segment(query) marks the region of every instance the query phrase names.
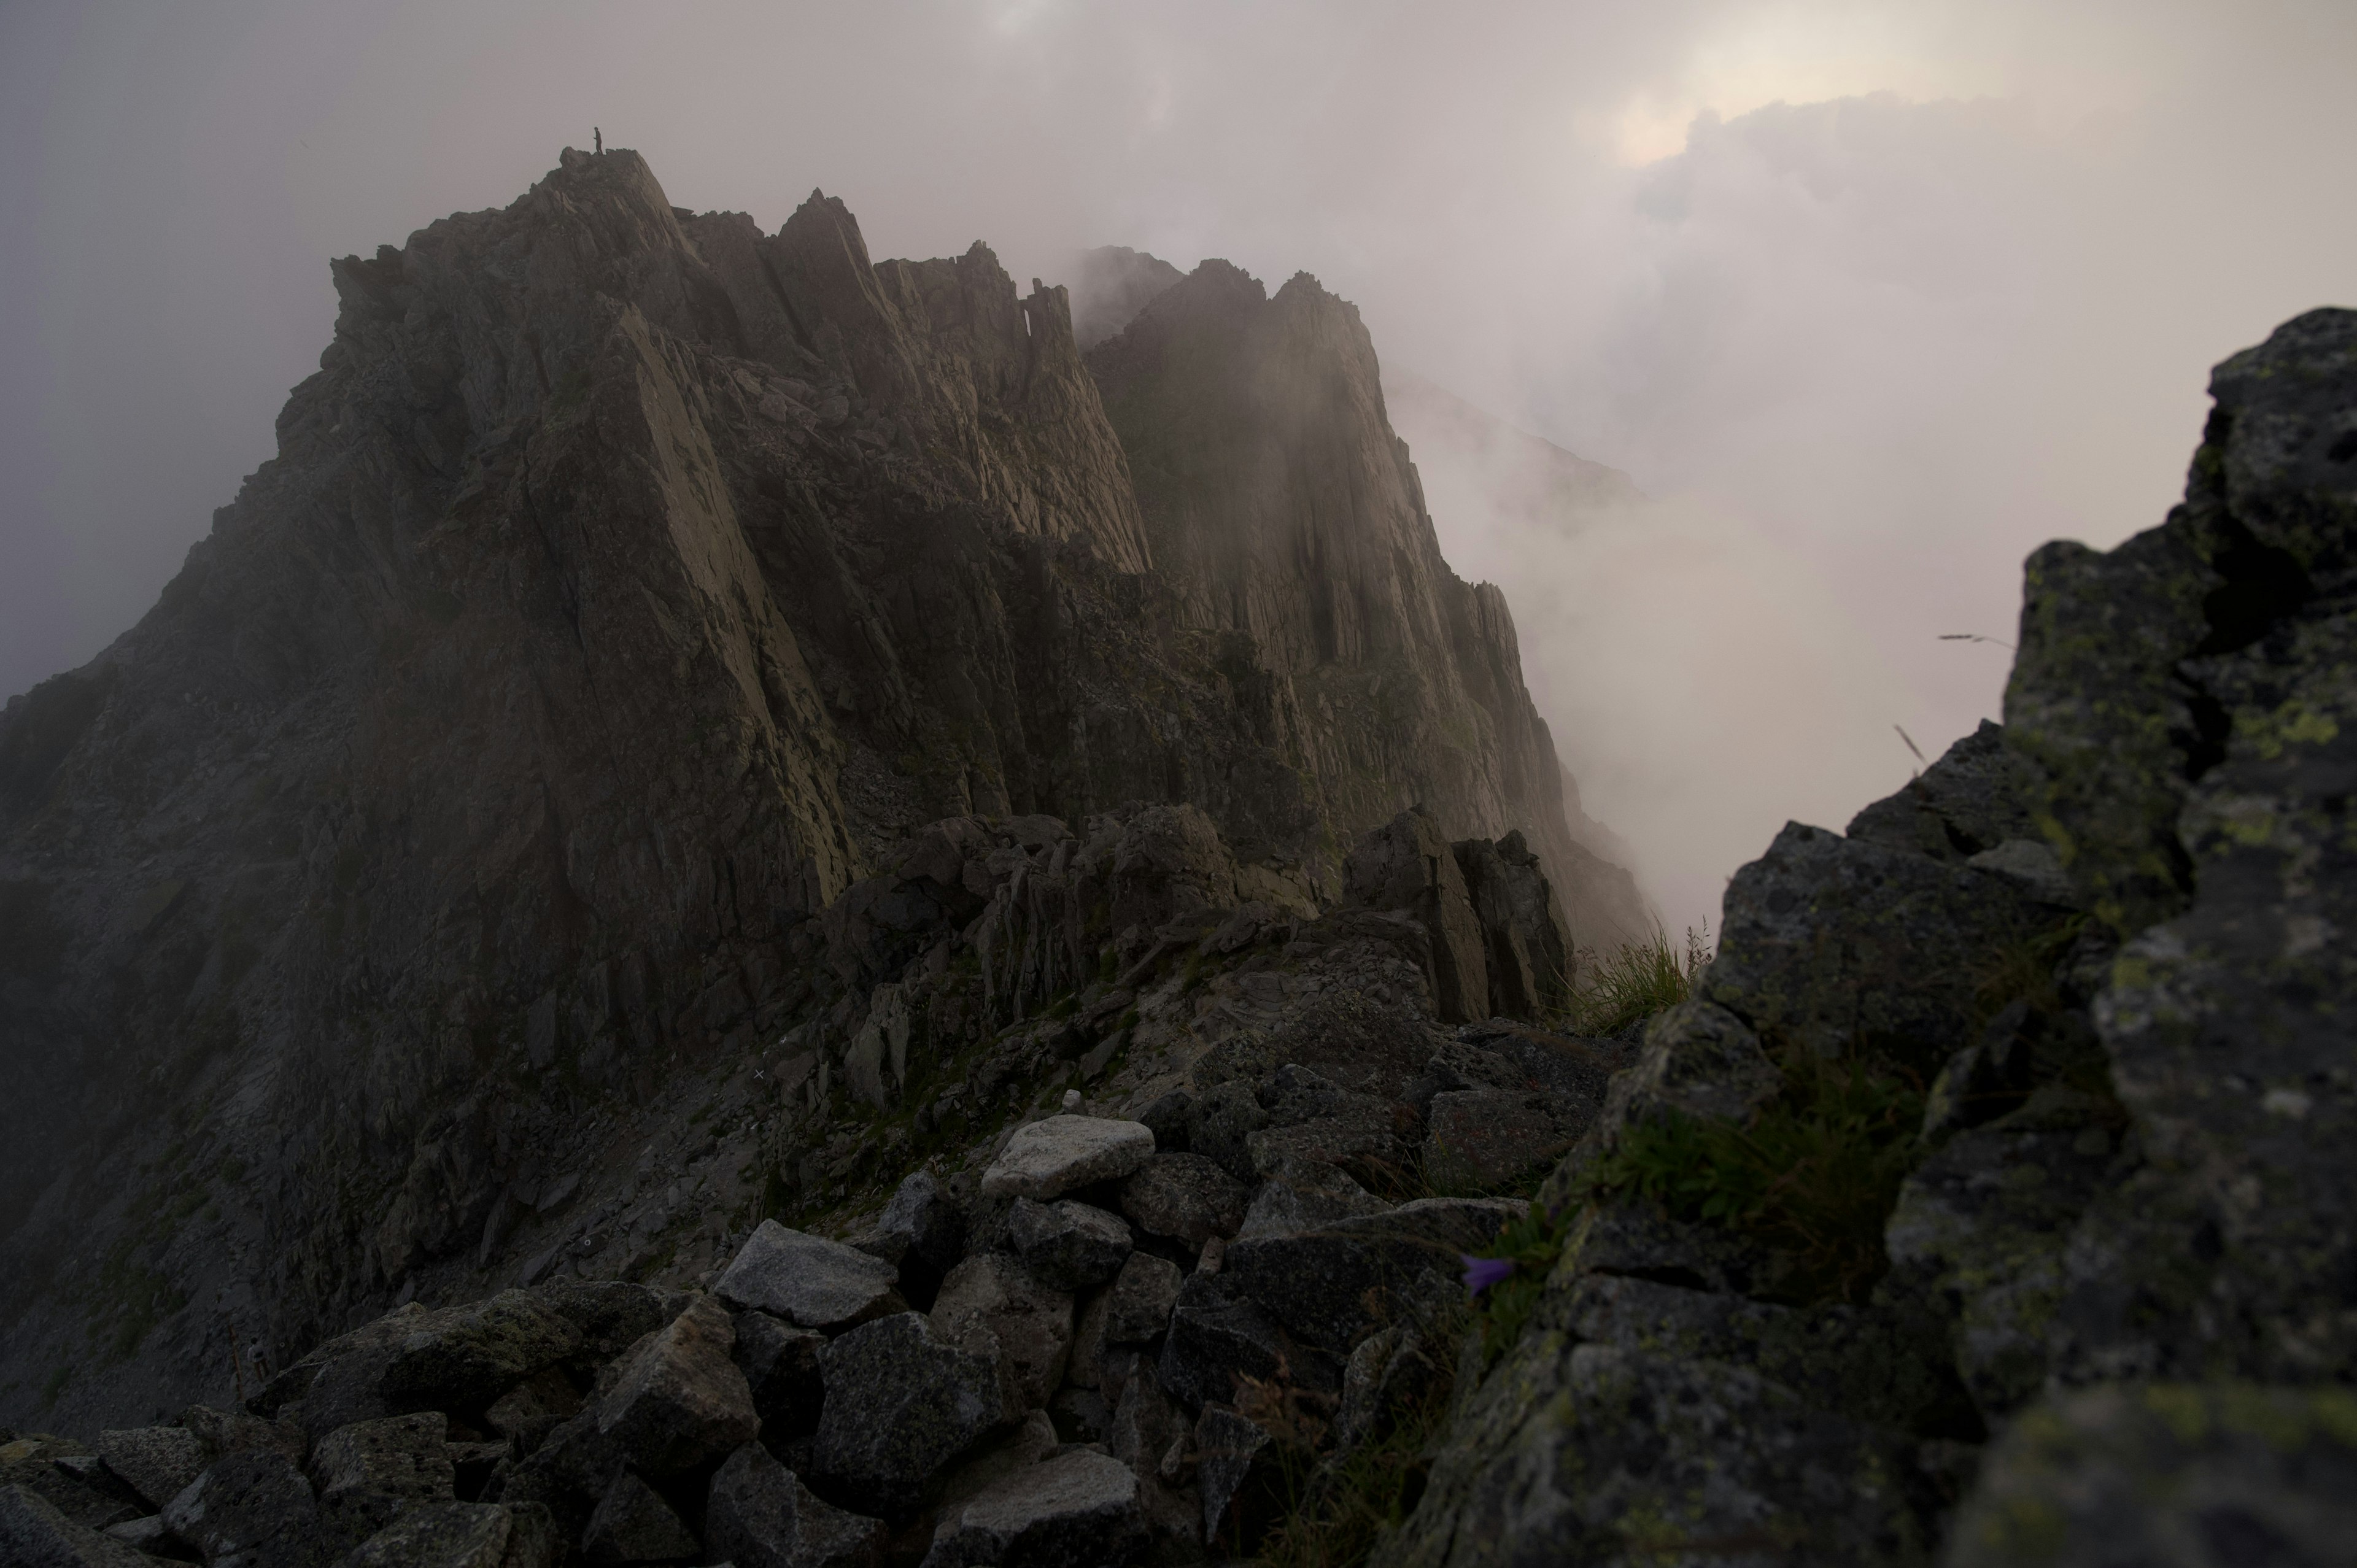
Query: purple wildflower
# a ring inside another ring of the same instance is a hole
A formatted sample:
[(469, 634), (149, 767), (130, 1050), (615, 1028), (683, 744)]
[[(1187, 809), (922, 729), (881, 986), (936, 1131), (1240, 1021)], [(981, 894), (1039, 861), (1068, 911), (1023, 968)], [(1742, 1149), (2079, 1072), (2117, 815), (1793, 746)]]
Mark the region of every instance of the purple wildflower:
[(1460, 1262), (1464, 1264), (1463, 1280), (1470, 1295), (1477, 1296), (1484, 1288), (1502, 1283), (1515, 1272), (1515, 1265), (1511, 1260), (1480, 1258), (1460, 1254)]

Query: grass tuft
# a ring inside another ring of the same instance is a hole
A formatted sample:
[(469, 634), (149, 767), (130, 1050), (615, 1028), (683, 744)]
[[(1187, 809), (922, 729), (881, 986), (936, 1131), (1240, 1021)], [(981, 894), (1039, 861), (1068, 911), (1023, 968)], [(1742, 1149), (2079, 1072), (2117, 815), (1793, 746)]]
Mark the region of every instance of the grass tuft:
[(1592, 1036), (1616, 1036), (1633, 1025), (1687, 998), (1696, 977), (1713, 956), (1706, 930), (1688, 927), (1682, 950), (1658, 925), (1650, 939), (1600, 958), (1588, 951), (1580, 955), (1570, 998), (1561, 1013), (1560, 1022), (1569, 1032)]
[(1262, 1539), (1252, 1560), (1265, 1568), (1357, 1568), (1367, 1562), (1384, 1537), (1396, 1530), (1421, 1500), (1431, 1461), (1430, 1447), (1446, 1422), (1451, 1391), (1445, 1386), (1396, 1413), (1393, 1423), (1336, 1461), (1314, 1470), (1298, 1461), (1289, 1468), (1290, 1498), (1286, 1509)]
[(1923, 1103), (1920, 1087), (1900, 1073), (1857, 1057), (1835, 1060), (1792, 1048), (1782, 1055), (1783, 1088), (1746, 1123), (1670, 1112), (1622, 1130), (1617, 1146), (1590, 1177), (1594, 1190), (1639, 1194), (1658, 1200), (1676, 1218), (1743, 1232), (1769, 1244), (1784, 1262), (1774, 1294), (1799, 1301), (1860, 1300), (1887, 1268), (1882, 1231), (1902, 1180), (1914, 1165)]

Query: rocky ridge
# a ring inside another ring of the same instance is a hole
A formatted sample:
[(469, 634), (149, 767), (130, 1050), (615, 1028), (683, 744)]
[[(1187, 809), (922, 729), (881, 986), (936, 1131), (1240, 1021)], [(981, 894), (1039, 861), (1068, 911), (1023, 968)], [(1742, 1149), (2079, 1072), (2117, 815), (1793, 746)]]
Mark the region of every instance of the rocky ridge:
[[(1075, 342), (1061, 289), (1018, 291), (985, 247), (928, 262), (874, 262), (842, 203), (814, 193), (774, 235), (738, 215), (675, 209), (635, 153), (575, 154), (509, 209), (456, 216), (336, 267), (337, 337), (279, 418), (279, 441), (149, 616), (92, 663), (12, 701), (0, 731), (0, 1412), (120, 1421), (202, 1397), (399, 1298), (487, 1287), (547, 1230), (626, 1221), (632, 1267), (690, 1282), (743, 1213), (685, 1243), (686, 1191), (727, 1181), (742, 1212), (851, 1185), (821, 1105), (877, 1105), (967, 1053), (997, 1050), (1102, 980), (1160, 972), (1203, 938), (1161, 932), (1197, 904), (1089, 903), (1171, 858), (1208, 857), (1200, 907), (1269, 911), (1248, 933), (1335, 913), (1355, 838), (1420, 803), (1442, 843), (1493, 841), (1511, 876), (1543, 867), (1578, 940), (1626, 875), (1574, 853), (1552, 747), (1524, 693), (1503, 602), (1448, 572), (1383, 419), (1372, 354), (1349, 309), (1304, 279), (1288, 287), (1296, 363), (1349, 395), (1286, 433), (1334, 486), (1380, 482), (1364, 507), (1311, 487), (1323, 544), (1351, 551), (1354, 527), (1406, 553), (1351, 578), (1354, 606), (1323, 639), (1310, 560), (1191, 553), (1139, 499), (1135, 461)], [(1237, 385), (1258, 375), (1260, 337), (1213, 322), (1185, 361)], [(1151, 402), (1167, 373), (1138, 362), (1121, 395)]]

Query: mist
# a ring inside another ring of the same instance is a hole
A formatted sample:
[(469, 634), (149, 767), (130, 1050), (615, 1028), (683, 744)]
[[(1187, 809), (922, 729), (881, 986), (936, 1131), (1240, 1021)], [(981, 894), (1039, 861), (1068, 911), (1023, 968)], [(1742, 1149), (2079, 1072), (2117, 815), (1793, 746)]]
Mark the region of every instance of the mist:
[(2107, 545), (2161, 518), (2201, 429), (2207, 368), (2304, 308), (2357, 302), (2357, 216), (2343, 165), (2357, 138), (2357, 13), (2346, 5), (2025, 4), (1304, 5), (811, 5), (16, 4), (0, 19), (0, 693), (87, 660), (135, 621), (272, 444), (275, 411), (328, 340), (336, 308), (326, 265), (457, 210), (505, 204), (600, 126), (608, 145), (639, 148), (681, 206), (746, 209), (772, 228), (815, 186), (850, 204), (877, 256), (952, 254), (986, 239), (1017, 278), (1049, 277), (1082, 247), (1125, 243), (1185, 265), (1216, 254), (1275, 283), (1303, 269), (1361, 306), (1383, 359), (1555, 446), (1624, 472), (1641, 496), (1536, 514), (1512, 499), (1534, 448), (1469, 455), (1403, 413), (1447, 553), (1461, 575), (1501, 583), (1518, 619), (1529, 679), (1591, 813), (1623, 834), (1671, 928), (1716, 919), (1722, 881), (1789, 817), (1836, 827), (1920, 765), (1899, 732), (1929, 755), (1999, 709), (2007, 653), (1944, 632), (2011, 639), (2021, 557), (2051, 536)]

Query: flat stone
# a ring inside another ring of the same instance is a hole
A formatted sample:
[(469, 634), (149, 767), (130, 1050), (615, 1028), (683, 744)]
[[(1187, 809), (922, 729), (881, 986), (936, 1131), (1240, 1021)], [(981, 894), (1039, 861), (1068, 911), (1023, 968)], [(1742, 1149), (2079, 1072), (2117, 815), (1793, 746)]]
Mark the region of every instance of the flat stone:
[(723, 1455), (756, 1435), (760, 1425), (745, 1377), (730, 1358), (735, 1335), (727, 1314), (710, 1298), (697, 1297), (669, 1326), (644, 1338), (626, 1357), (591, 1408), (598, 1434), (617, 1445), (641, 1475), (659, 1479)]
[(1175, 1263), (1146, 1252), (1132, 1252), (1108, 1293), (1104, 1337), (1109, 1343), (1145, 1344), (1165, 1332), (1185, 1276)]
[(748, 1310), (736, 1315), (734, 1358), (746, 1377), (765, 1436), (774, 1439), (804, 1435), (815, 1428), (824, 1393), (817, 1357), (827, 1342), (823, 1334), (780, 1322), (764, 1313)]
[(706, 1509), (705, 1530), (710, 1561), (733, 1563), (737, 1568), (870, 1568), (881, 1555), (886, 1531), (880, 1520), (836, 1509), (813, 1495), (800, 1478), (759, 1444), (748, 1444), (729, 1456), (713, 1478)]
[(267, 1449), (231, 1455), (210, 1466), (162, 1511), (171, 1533), (203, 1553), (209, 1563), (231, 1557), (253, 1568), (304, 1568), (330, 1560), (340, 1544), (323, 1519), (310, 1484), (285, 1455)]
[(1071, 1294), (1041, 1283), (1010, 1254), (991, 1251), (965, 1260), (944, 1281), (930, 1318), (934, 1332), (942, 1341), (985, 1358), (998, 1369), (1006, 1408), (1010, 1412), (1040, 1408), (1063, 1379), (1074, 1329)]
[(1440, 1191), (1464, 1194), (1493, 1192), (1551, 1167), (1577, 1140), (1579, 1127), (1555, 1112), (1544, 1097), (1489, 1088), (1436, 1094), (1427, 1113), (1423, 1167), (1428, 1183)]
[(1142, 1122), (1060, 1113), (1017, 1128), (1005, 1148), (984, 1175), (980, 1187), (985, 1197), (1024, 1197), (1044, 1201), (1080, 1187), (1118, 1179), (1139, 1168), (1155, 1152), (1154, 1133)]
[(1145, 1542), (1136, 1479), (1128, 1466), (1104, 1455), (1077, 1448), (1008, 1473), (943, 1516), (924, 1562), (925, 1568), (975, 1568), (979, 1565), (1022, 1564), (1044, 1568), (1103, 1568), (1128, 1561)]
[(1158, 1153), (1122, 1183), (1120, 1200), (1123, 1212), (1147, 1233), (1178, 1240), (1198, 1251), (1211, 1237), (1233, 1237), (1243, 1224), (1252, 1196), (1251, 1189), (1232, 1176), (1218, 1162), (1201, 1155)]
[(1113, 1277), (1133, 1249), (1134, 1240), (1128, 1224), (1119, 1216), (1070, 1198), (1047, 1205), (1027, 1197), (1016, 1198), (1005, 1222), (1006, 1241), (1032, 1275), (1053, 1289), (1073, 1291), (1093, 1287)]
[(695, 1536), (665, 1500), (637, 1475), (626, 1470), (616, 1475), (592, 1515), (583, 1537), (583, 1556), (597, 1568), (619, 1568), (627, 1564), (682, 1562), (695, 1555), (701, 1547)]
[(0, 1485), (0, 1563), (34, 1568), (148, 1568), (153, 1560), (132, 1546), (69, 1518), (46, 1498), (19, 1483)]
[(572, 1324), (525, 1291), (511, 1289), (485, 1301), (431, 1313), (398, 1341), (382, 1375), (381, 1391), (394, 1411), (474, 1411), (485, 1408), (521, 1380), (576, 1352), (583, 1337)]
[(456, 1500), (455, 1468), (447, 1449), (447, 1419), (438, 1412), (428, 1412), (347, 1425), (321, 1438), (315, 1451), (311, 1467), (321, 1514), (335, 1532), (355, 1542), (374, 1534), (411, 1504)]
[(905, 1309), (895, 1289), (899, 1273), (892, 1264), (853, 1247), (789, 1229), (772, 1219), (762, 1221), (713, 1288), (716, 1295), (734, 1307), (756, 1309), (807, 1328), (834, 1332)]
[(992, 1359), (963, 1350), (940, 1335), (923, 1315), (905, 1312), (856, 1327), (831, 1342), (819, 1356), (827, 1395), (813, 1443), (813, 1467), (858, 1505), (888, 1518), (907, 1518), (920, 1507), (924, 1485), (942, 1467), (1000, 1423), (1004, 1408), (998, 1364)]

